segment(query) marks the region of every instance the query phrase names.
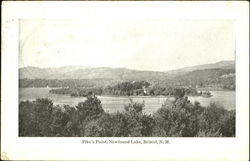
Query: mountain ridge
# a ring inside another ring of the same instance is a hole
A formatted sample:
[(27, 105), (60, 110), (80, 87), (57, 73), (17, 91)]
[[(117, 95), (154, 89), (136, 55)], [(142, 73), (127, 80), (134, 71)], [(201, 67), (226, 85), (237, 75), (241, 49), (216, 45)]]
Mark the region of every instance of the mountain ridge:
[(221, 61), (213, 63), (198, 65), (192, 66), (176, 69), (170, 71), (166, 71), (170, 74), (179, 74), (183, 72), (190, 72), (195, 70), (212, 69), (220, 68), (227, 69), (234, 69), (235, 67), (235, 62), (232, 60), (223, 60), (225, 61)]
[(212, 69), (217, 69), (215, 68), (224, 69), (234, 69), (235, 63), (234, 61), (222, 61), (214, 63), (199, 65), (177, 69), (169, 71), (157, 71), (143, 70), (139, 70), (124, 68), (100, 67), (78, 66), (67, 66), (51, 68), (41, 68), (32, 66), (19, 68), (19, 78), (22, 79), (78, 79), (96, 79), (96, 78), (124, 80), (131, 80), (146, 79), (144, 80), (153, 79), (166, 79), (169, 77), (173, 77), (197, 70)]

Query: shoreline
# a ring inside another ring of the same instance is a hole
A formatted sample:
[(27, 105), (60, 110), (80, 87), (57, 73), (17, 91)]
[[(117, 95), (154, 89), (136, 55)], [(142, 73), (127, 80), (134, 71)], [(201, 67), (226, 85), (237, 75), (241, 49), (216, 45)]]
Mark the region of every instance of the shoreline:
[[(237, 91), (235, 90), (225, 89), (215, 88), (195, 88), (196, 90), (201, 91)], [(68, 88), (66, 87), (47, 87), (49, 88), (45, 87), (19, 87), (19, 89), (35, 88), (38, 89), (38, 88), (41, 89), (57, 89)]]
[[(112, 97), (119, 98), (117, 97), (122, 98), (170, 98), (174, 96), (166, 96), (162, 95), (154, 96), (138, 96), (140, 95), (136, 96), (132, 95), (131, 96), (117, 95), (95, 95), (98, 97)], [(42, 90), (49, 89), (47, 90), (53, 89), (57, 89), (59, 88), (54, 88), (38, 87), (26, 87), (28, 88), (24, 87), (26, 88), (18, 88), (21, 89), (44, 89)], [(59, 95), (68, 96), (72, 98), (86, 98), (86, 96), (72, 96), (69, 94), (61, 94), (51, 93), (49, 94)], [(235, 92), (235, 90), (210, 90), (211, 94), (214, 92)], [(201, 97), (206, 98), (201, 95), (187, 95), (187, 97)], [(211, 97), (207, 97), (209, 98), (213, 97), (212, 95)], [(207, 90), (202, 89), (205, 91)]]

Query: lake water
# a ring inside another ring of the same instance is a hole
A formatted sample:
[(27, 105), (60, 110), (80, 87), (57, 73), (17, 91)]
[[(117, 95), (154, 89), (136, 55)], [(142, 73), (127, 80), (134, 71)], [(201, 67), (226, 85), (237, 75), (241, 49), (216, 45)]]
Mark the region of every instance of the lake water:
[[(155, 97), (145, 96), (120, 97), (104, 96), (99, 96), (97, 97), (101, 100), (103, 109), (107, 112), (112, 112), (121, 111), (124, 109), (124, 105), (129, 103), (129, 98), (132, 98), (134, 102), (136, 101), (141, 102), (145, 102), (144, 112), (149, 113), (153, 113), (159, 109), (162, 105), (166, 99), (166, 97), (160, 96)], [(67, 104), (73, 106), (77, 105), (79, 103), (77, 102), (82, 102), (86, 100), (86, 98), (84, 97), (72, 97), (68, 95), (64, 95), (54, 94), (49, 93), (50, 88), (20, 88), (19, 91), (19, 101), (28, 100), (34, 100), (37, 98), (49, 98), (53, 101), (54, 105), (58, 105)], [(200, 102), (202, 106), (207, 106), (212, 102), (216, 102), (216, 103), (221, 105), (226, 109), (231, 110), (236, 108), (235, 103), (235, 91), (211, 91), (212, 97), (208, 98), (203, 97), (199, 96), (190, 96), (188, 97), (191, 102), (198, 101)]]

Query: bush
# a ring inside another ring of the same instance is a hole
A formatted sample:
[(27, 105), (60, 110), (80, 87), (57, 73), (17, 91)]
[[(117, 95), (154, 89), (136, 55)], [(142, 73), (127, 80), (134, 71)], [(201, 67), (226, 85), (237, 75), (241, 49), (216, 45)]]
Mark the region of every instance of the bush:
[(173, 100), (168, 100), (152, 115), (150, 115), (143, 113), (144, 103), (134, 102), (131, 98), (129, 104), (124, 106), (124, 112), (110, 113), (104, 112), (100, 100), (94, 95), (89, 95), (85, 101), (80, 103), (75, 107), (71, 107), (67, 105), (61, 106), (54, 106), (51, 100), (47, 99), (38, 99), (35, 101), (22, 101), (19, 105), (19, 136), (57, 136), (108, 137), (191, 137), (230, 137), (235, 136), (235, 111), (229, 111), (214, 103), (212, 103), (207, 107), (202, 107), (199, 102), (191, 103), (190, 102), (187, 97), (181, 97), (181, 94)]
[(100, 137), (122, 137), (127, 135), (126, 123), (127, 123), (124, 115), (120, 113), (115, 113), (117, 114), (105, 114), (101, 115), (98, 119), (93, 120), (88, 123), (85, 128), (85, 136)]
[(50, 136), (51, 130), (50, 126), (52, 119), (52, 112), (53, 104), (51, 100), (45, 99), (38, 99), (35, 101), (31, 101), (21, 102), (19, 106), (19, 136)]
[(156, 122), (156, 126), (153, 133), (154, 136), (166, 136), (182, 137), (205, 136), (235, 136), (235, 112), (226, 110), (215, 103), (211, 103), (207, 108), (202, 107), (198, 102), (191, 104), (186, 97), (182, 98), (179, 98), (174, 101), (170, 102), (170, 101), (166, 102), (154, 115), (154, 119)]
[(79, 112), (80, 116), (80, 118), (79, 118), (81, 121), (87, 118), (89, 119), (93, 119), (93, 118), (97, 117), (97, 115), (104, 113), (104, 111), (102, 107), (101, 102), (95, 95), (90, 95), (86, 98), (88, 99), (84, 102), (80, 102), (76, 107)]

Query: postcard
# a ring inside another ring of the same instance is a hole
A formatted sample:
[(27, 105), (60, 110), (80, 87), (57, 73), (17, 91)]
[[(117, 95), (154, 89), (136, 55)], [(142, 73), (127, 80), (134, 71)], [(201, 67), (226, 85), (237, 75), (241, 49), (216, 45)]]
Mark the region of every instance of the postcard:
[(247, 160), (249, 148), (248, 142), (249, 134), (249, 60), (249, 12), (248, 2), (138, 2), (134, 1), (130, 2), (40, 2), (3, 2), (2, 37), (2, 53), (1, 126), (1, 158), (5, 160), (33, 159), (46, 160)]

